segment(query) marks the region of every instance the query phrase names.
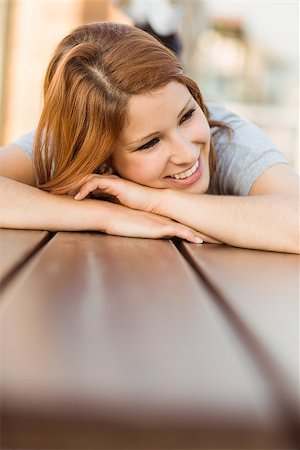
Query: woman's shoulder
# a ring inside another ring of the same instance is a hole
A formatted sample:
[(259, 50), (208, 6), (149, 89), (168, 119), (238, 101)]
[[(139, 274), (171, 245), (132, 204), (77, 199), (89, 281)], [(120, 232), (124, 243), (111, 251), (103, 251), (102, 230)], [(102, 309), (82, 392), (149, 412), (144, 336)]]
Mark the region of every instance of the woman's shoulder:
[(222, 104), (218, 104), (213, 102), (206, 102), (206, 105), (208, 109), (210, 114), (210, 118), (214, 120), (221, 121), (228, 123), (234, 122), (237, 120), (241, 120), (242, 118)]
[(35, 129), (23, 134), (16, 139), (14, 139), (11, 143), (11, 145), (16, 146), (22, 150), (31, 160), (32, 158), (33, 150), (33, 146), (35, 135), (36, 130)]
[(246, 119), (220, 105), (209, 103), (211, 104), (207, 104), (211, 119), (223, 122), (231, 128), (233, 132), (231, 137), (226, 133), (216, 128), (211, 128), (216, 158), (216, 171), (213, 175), (212, 185), (214, 193), (229, 195), (247, 195), (252, 185), (259, 175), (270, 166), (279, 163), (287, 163), (286, 159), (267, 135), (258, 127)]
[[(243, 117), (222, 105), (211, 103), (206, 103), (212, 120), (223, 122), (231, 128), (233, 132), (230, 142), (234, 144), (245, 145), (248, 147), (260, 147), (264, 145), (275, 147), (274, 145), (262, 130), (256, 125), (244, 117)], [(215, 137), (216, 141), (221, 144), (224, 143), (224, 133), (220, 133), (216, 127), (212, 128), (212, 133)], [(228, 139), (225, 140), (227, 143)]]
[(249, 120), (230, 110), (224, 106), (213, 103), (206, 103), (212, 120), (223, 122), (231, 128), (233, 132), (231, 137), (228, 139), (228, 134), (221, 129), (214, 127), (211, 130), (215, 146), (217, 151), (223, 151), (224, 147), (231, 146), (238, 146), (241, 152), (243, 150), (249, 152), (249, 151), (261, 153), (265, 151), (274, 150), (278, 151), (276, 146), (263, 130)]

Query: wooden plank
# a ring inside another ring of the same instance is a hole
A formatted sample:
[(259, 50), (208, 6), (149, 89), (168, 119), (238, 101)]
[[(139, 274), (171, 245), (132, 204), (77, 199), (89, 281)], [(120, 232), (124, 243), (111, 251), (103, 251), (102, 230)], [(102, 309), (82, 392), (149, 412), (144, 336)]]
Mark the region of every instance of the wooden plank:
[(256, 353), (270, 378), (285, 397), (295, 415), (299, 426), (299, 277), (300, 259), (299, 255), (241, 249), (227, 246), (211, 245), (198, 246), (182, 244), (181, 248), (189, 260), (206, 279), (208, 283), (219, 296), (221, 305), (236, 324), (240, 331), (244, 330), (249, 345)]
[(107, 448), (139, 449), (170, 448), (287, 449), (292, 443), (290, 425), (270, 386), (217, 306), (211, 295), (171, 242), (165, 241), (122, 238), (88, 233), (58, 233), (23, 271), (22, 276), (15, 280), (14, 287), (5, 291), (1, 316), (1, 341), (2, 375), (1, 392), (2, 446), (17, 448)]
[(1, 257), (0, 270), (0, 283), (9, 276), (9, 274), (15, 271), (17, 267), (25, 261), (45, 240), (49, 234), (47, 231), (33, 231), (9, 229), (0, 229), (0, 253)]

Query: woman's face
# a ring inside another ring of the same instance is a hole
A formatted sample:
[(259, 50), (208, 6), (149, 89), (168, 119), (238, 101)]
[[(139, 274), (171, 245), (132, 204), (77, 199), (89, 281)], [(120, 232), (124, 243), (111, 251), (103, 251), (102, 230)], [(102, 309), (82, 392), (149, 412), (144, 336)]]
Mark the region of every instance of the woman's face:
[(118, 140), (116, 149), (112, 157), (112, 166), (118, 175), (124, 178), (149, 187), (174, 189), (192, 193), (205, 193), (208, 188), (210, 176), (209, 169), (210, 129), (205, 116), (185, 85), (177, 82), (171, 82), (164, 87), (147, 94), (133, 96), (129, 101), (128, 122)]

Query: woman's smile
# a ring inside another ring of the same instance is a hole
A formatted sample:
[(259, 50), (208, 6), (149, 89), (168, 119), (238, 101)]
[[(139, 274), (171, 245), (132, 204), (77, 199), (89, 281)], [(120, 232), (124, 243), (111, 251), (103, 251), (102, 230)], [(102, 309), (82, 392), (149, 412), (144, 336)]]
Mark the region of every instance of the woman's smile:
[(202, 168), (200, 156), (199, 157), (193, 165), (192, 167), (185, 171), (173, 175), (165, 177), (172, 183), (184, 185), (188, 185), (192, 184), (197, 181), (200, 177), (201, 176)]

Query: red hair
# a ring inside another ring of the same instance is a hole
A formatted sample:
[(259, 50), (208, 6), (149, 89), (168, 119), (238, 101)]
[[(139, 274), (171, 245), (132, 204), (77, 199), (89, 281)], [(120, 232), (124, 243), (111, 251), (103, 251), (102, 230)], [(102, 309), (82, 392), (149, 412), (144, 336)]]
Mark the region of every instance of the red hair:
[[(60, 42), (48, 66), (44, 84), (44, 105), (37, 129), (34, 145), (34, 164), (38, 187), (55, 192), (68, 192), (84, 177), (91, 173), (97, 173), (110, 158), (114, 150), (118, 138), (126, 122), (127, 106), (131, 96), (146, 93), (164, 86), (172, 81), (180, 82), (187, 87), (203, 111), (211, 127), (217, 126), (227, 129), (225, 124), (210, 120), (208, 112), (197, 84), (184, 74), (181, 64), (174, 54), (156, 39), (140, 29), (128, 25), (104, 22), (79, 26)], [(215, 160), (212, 142), (211, 145), (210, 168), (214, 170)]]

